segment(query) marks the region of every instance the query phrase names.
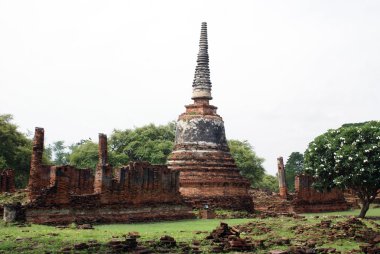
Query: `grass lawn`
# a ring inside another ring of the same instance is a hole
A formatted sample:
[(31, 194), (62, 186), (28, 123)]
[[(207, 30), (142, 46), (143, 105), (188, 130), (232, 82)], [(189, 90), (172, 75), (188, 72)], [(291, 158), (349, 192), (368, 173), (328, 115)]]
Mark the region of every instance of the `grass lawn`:
[[(161, 236), (169, 235), (175, 238), (177, 242), (185, 242), (190, 244), (194, 240), (200, 240), (202, 243), (202, 250), (208, 252), (209, 248), (209, 244), (208, 240), (204, 240), (207, 235), (220, 224), (221, 219), (214, 219), (210, 220), (190, 220), (167, 222), (128, 224), (96, 225), (94, 230), (82, 230), (71, 228), (59, 229), (51, 226), (35, 225), (24, 227), (18, 227), (14, 225), (7, 225), (0, 222), (0, 253), (55, 253), (63, 247), (70, 246), (76, 244), (95, 240), (102, 244), (101, 252), (105, 252), (106, 248), (106, 243), (113, 239), (121, 238), (129, 232), (138, 232), (142, 236), (137, 240), (140, 242), (151, 241), (158, 241)], [(352, 211), (310, 214), (305, 214), (305, 219), (296, 219), (289, 217), (268, 218), (262, 219), (257, 218), (251, 219), (225, 219), (222, 221), (232, 225), (251, 223), (251, 232), (242, 232), (241, 237), (247, 236), (253, 239), (277, 239), (283, 237), (291, 239), (292, 245), (311, 237), (319, 238), (313, 227), (329, 216), (344, 215), (355, 215), (359, 214), (359, 210)], [(358, 249), (359, 243), (351, 239), (338, 239), (333, 242), (327, 242), (321, 245), (323, 247), (333, 247), (343, 252), (354, 249)], [(269, 249), (286, 249), (290, 246), (271, 246), (267, 249), (263, 250), (258, 250), (257, 253), (267, 253)], [(380, 216), (380, 209), (372, 207), (368, 213), (369, 216)], [(300, 235), (293, 229), (301, 226), (309, 227), (304, 233)], [(348, 218), (337, 217), (332, 219), (334, 223), (345, 220)], [(366, 219), (365, 223), (374, 228), (373, 222), (369, 223)], [(262, 227), (268, 228), (270, 231), (263, 232)], [(74, 252), (77, 253), (88, 253), (86, 252)]]

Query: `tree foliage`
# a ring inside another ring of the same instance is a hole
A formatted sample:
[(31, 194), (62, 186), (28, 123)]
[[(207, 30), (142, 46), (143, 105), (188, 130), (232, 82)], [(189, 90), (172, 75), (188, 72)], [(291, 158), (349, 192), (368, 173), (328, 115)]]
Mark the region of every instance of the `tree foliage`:
[[(65, 146), (64, 141), (54, 141), (52, 145), (48, 147), (52, 152), (54, 154), (54, 158), (53, 163), (56, 165), (65, 165), (69, 163), (69, 158), (70, 154), (67, 150), (67, 148), (69, 147)], [(46, 153), (46, 148), (45, 151)]]
[(171, 122), (166, 125), (155, 126), (153, 123), (139, 128), (123, 130), (114, 130), (110, 138), (110, 150), (115, 153), (116, 157), (115, 159), (117, 163), (132, 161), (147, 161), (153, 164), (165, 164), (168, 156), (172, 151), (174, 145), (175, 133), (175, 123)]
[(359, 217), (364, 217), (369, 208), (369, 206), (374, 200), (380, 187), (380, 121), (371, 121), (369, 122), (354, 124), (347, 124), (336, 130), (330, 130), (320, 136), (316, 137), (314, 141), (310, 143), (308, 148), (305, 153), (305, 161), (306, 171), (313, 175), (316, 179), (315, 188), (322, 190), (337, 187), (341, 189), (350, 189), (354, 191), (360, 199), (362, 203), (362, 208)]
[(298, 152), (292, 152), (289, 157), (285, 165), (285, 172), (287, 185), (290, 192), (294, 192), (295, 188), (295, 176), (303, 171), (304, 167), (304, 159), (303, 154), (302, 154)]
[[(173, 148), (175, 135), (175, 123), (169, 123), (165, 125), (156, 126), (151, 124), (133, 129), (119, 130), (114, 130), (109, 139), (108, 146), (108, 153), (109, 163), (114, 166), (119, 166), (124, 165), (131, 161), (147, 161), (153, 164), (165, 164), (168, 156), (171, 152)], [(69, 160), (70, 164), (80, 168), (95, 168), (98, 161), (98, 145), (90, 140), (83, 140), (77, 144), (70, 147), (71, 153), (69, 156)]]
[(256, 184), (257, 188), (264, 190), (275, 192), (278, 192), (279, 190), (279, 186), (277, 177), (267, 174), (265, 174), (262, 179), (261, 181)]
[(253, 187), (259, 187), (259, 184), (262, 180), (265, 174), (265, 170), (262, 164), (264, 161), (264, 159), (257, 156), (252, 147), (248, 141), (230, 140), (228, 142), (231, 154), (235, 160), (237, 166), (240, 171), (240, 173), (248, 179)]
[(71, 152), (68, 157), (69, 159), (69, 164), (74, 166), (78, 168), (88, 168), (95, 169), (98, 162), (98, 144), (97, 144), (90, 140), (82, 140), (82, 141), (74, 145), (70, 146)]
[(30, 165), (30, 161), (31, 155), (32, 144), (31, 140), (26, 137), (26, 135), (17, 130), (17, 126), (12, 123), (13, 118), (12, 115), (7, 114), (5, 115), (0, 115), (0, 169), (11, 168), (15, 170), (15, 181), (17, 187), (24, 187), (27, 183)]

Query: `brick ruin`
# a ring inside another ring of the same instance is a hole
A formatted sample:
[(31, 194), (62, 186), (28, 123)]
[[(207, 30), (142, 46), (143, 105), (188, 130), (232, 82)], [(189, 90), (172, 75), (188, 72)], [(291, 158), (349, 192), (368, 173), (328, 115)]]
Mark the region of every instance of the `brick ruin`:
[(34, 138), (28, 192), (30, 202), (26, 208), (26, 220), (33, 223), (50, 224), (65, 224), (73, 222), (81, 223), (90, 222), (128, 222), (170, 219), (170, 220), (190, 218), (194, 216), (184, 203), (179, 191), (179, 172), (174, 172), (164, 165), (152, 165), (146, 162), (133, 162), (119, 168), (113, 168), (108, 164), (107, 153), (107, 137), (103, 134), (99, 134), (99, 160), (94, 177), (90, 169), (78, 169), (72, 166), (51, 166), (42, 164), (42, 160), (44, 137), (44, 130), (36, 127)]
[(279, 190), (279, 194), (282, 199), (287, 199), (288, 193), (286, 181), (285, 169), (284, 166), (283, 157), (279, 157), (278, 159), (277, 157), (278, 173)]
[(0, 193), (4, 193), (6, 192), (8, 193), (15, 192), (15, 179), (14, 170), (12, 169), (5, 169), (1, 171), (0, 172)]
[(202, 25), (197, 64), (193, 85), (193, 89), (192, 98), (194, 103), (186, 106), (186, 112), (180, 115), (177, 124), (174, 150), (168, 160), (168, 164), (169, 168), (180, 172), (180, 191), (188, 203), (194, 207), (202, 207), (206, 205), (213, 208), (223, 208), (228, 209), (253, 211), (253, 205), (252, 200), (248, 193), (250, 183), (245, 178), (241, 176), (233, 159), (229, 151), (225, 134), (223, 119), (216, 113), (217, 107), (210, 105), (211, 95), (211, 87), (207, 38), (207, 25), (204, 21)]
[(346, 210), (350, 208), (349, 204), (345, 200), (343, 192), (337, 189), (333, 189), (330, 191), (319, 192), (312, 187), (313, 181), (314, 181), (313, 177), (305, 174), (300, 174), (295, 177), (295, 195), (293, 201), (294, 211), (298, 213), (315, 212), (335, 211), (339, 211)]
[(300, 174), (295, 177), (295, 193), (288, 193), (287, 183), (286, 182), (284, 165), (282, 156), (277, 159), (278, 171), (279, 193), (273, 193), (260, 190), (251, 190), (251, 195), (255, 202), (255, 209), (262, 211), (281, 212), (290, 212), (303, 213), (316, 212), (339, 211), (347, 210), (351, 207), (351, 203), (347, 202), (343, 192), (337, 189), (329, 191), (320, 192), (314, 189), (312, 186), (314, 180), (313, 177), (305, 174)]

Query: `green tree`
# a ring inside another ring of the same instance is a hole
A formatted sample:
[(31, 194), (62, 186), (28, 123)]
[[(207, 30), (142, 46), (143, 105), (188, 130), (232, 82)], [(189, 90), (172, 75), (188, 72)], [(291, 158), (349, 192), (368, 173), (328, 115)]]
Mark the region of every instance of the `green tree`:
[(175, 123), (171, 122), (166, 125), (155, 126), (153, 123), (139, 128), (123, 130), (114, 130), (110, 138), (110, 149), (115, 155), (114, 159), (117, 164), (124, 163), (131, 161), (147, 161), (153, 164), (165, 164), (168, 156), (172, 151), (174, 145), (175, 133)]
[(302, 154), (298, 152), (292, 152), (289, 157), (285, 165), (286, 180), (289, 192), (294, 192), (295, 188), (294, 184), (295, 182), (295, 176), (303, 171), (304, 167), (304, 161), (303, 154)]
[(262, 180), (265, 174), (265, 170), (262, 164), (264, 161), (264, 159), (257, 156), (252, 147), (248, 141), (230, 140), (229, 139), (228, 144), (231, 154), (234, 159), (239, 170), (242, 175), (248, 179), (251, 183), (252, 187), (259, 187), (259, 184)]
[(64, 144), (64, 141), (56, 141), (48, 148), (50, 148), (54, 155), (54, 159), (53, 163), (56, 165), (65, 165), (69, 163), (69, 152), (67, 152), (67, 148)]
[(363, 218), (368, 210), (370, 205), (374, 200), (380, 187), (380, 121), (371, 121), (369, 122), (354, 124), (347, 124), (336, 130), (330, 130), (314, 139), (310, 144), (305, 153), (305, 171), (315, 177), (316, 181), (314, 185), (317, 189), (322, 190), (326, 189), (328, 190), (336, 187), (342, 189), (350, 189), (354, 191), (362, 202), (362, 208), (358, 217)]
[(98, 161), (98, 144), (95, 143), (90, 140), (82, 140), (82, 141), (74, 145), (70, 146), (71, 153), (70, 153), (68, 157), (69, 161), (69, 164), (79, 168), (88, 168), (95, 169)]
[(279, 190), (278, 180), (277, 177), (267, 174), (265, 174), (260, 182), (257, 183), (257, 188), (264, 190), (268, 190), (274, 192), (278, 192)]
[(7, 168), (11, 168), (15, 170), (15, 177), (16, 187), (20, 188), (25, 187), (28, 180), (29, 171), (32, 146), (31, 140), (27, 138), (25, 134), (22, 133), (18, 130), (16, 125), (12, 123), (13, 118), (12, 115), (7, 114), (5, 115), (0, 115), (0, 169)]

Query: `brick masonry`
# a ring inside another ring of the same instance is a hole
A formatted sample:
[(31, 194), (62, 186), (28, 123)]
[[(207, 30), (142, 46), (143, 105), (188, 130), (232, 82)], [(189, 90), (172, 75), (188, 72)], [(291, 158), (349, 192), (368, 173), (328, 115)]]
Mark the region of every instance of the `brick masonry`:
[(337, 189), (334, 189), (330, 191), (319, 192), (312, 187), (313, 181), (314, 181), (312, 176), (302, 174), (295, 177), (295, 194), (294, 198), (292, 202), (294, 207), (294, 211), (298, 213), (313, 212), (336, 211), (340, 211), (349, 209), (350, 205), (346, 201), (344, 197), (343, 192)]
[(285, 170), (284, 166), (283, 157), (279, 157), (278, 159), (277, 157), (278, 174), (279, 190), (279, 194), (282, 199), (287, 199), (288, 195), (287, 185), (286, 180)]
[(2, 171), (0, 171), (0, 193), (6, 192), (11, 193), (11, 192), (15, 192), (15, 179), (14, 170), (12, 169), (5, 169)]
[(201, 35), (199, 49), (196, 71), (194, 77), (192, 98), (194, 103), (186, 106), (186, 112), (180, 115), (177, 124), (175, 143), (174, 149), (168, 160), (168, 164), (169, 168), (180, 172), (180, 191), (190, 205), (200, 208), (207, 204), (210, 208), (221, 208), (237, 210), (244, 210), (253, 211), (253, 205), (252, 200), (248, 193), (250, 184), (245, 178), (241, 176), (229, 151), (226, 138), (223, 119), (216, 113), (217, 107), (210, 105), (208, 100), (211, 100), (211, 85), (208, 61), (207, 28), (206, 23), (202, 23)]
[(42, 165), (42, 160), (44, 133), (43, 128), (36, 128), (34, 140), (28, 195), (30, 200), (26, 210), (26, 218), (28, 222), (47, 224), (64, 224), (74, 222), (128, 222), (167, 219), (182, 219), (195, 217), (184, 203), (179, 191), (179, 173), (171, 171), (166, 165), (152, 165), (146, 162), (132, 162), (125, 166), (115, 169), (108, 164), (107, 157), (107, 137), (103, 134), (99, 134), (99, 162), (94, 176), (90, 169), (80, 169), (70, 166), (52, 166)]

